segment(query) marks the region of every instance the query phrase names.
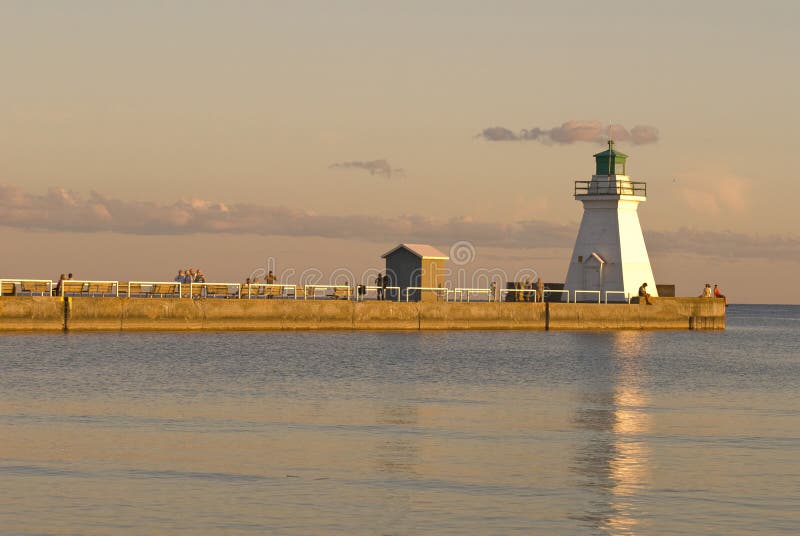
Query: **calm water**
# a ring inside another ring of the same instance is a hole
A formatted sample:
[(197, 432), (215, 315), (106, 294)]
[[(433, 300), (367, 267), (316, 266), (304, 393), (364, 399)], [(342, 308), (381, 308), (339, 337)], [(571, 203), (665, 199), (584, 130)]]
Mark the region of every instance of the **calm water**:
[(800, 306), (730, 306), (726, 332), (619, 332), (273, 333), (19, 335), (0, 336), (0, 534), (281, 534), (336, 535), (479, 534), (797, 534), (800, 529)]

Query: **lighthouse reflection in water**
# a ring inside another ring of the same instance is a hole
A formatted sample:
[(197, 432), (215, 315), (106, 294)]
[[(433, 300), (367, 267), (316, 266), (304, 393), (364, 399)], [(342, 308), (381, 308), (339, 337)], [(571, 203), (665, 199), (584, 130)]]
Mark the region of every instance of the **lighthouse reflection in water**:
[(617, 534), (634, 534), (641, 512), (637, 495), (649, 476), (649, 449), (644, 437), (650, 430), (650, 417), (647, 412), (648, 397), (642, 385), (645, 373), (637, 360), (649, 350), (650, 334), (624, 331), (611, 334), (613, 347), (611, 367), (600, 367), (596, 376), (588, 379), (574, 419), (576, 427), (584, 432), (575, 457), (574, 469), (590, 496), (586, 511), (573, 514), (576, 518), (596, 527)]

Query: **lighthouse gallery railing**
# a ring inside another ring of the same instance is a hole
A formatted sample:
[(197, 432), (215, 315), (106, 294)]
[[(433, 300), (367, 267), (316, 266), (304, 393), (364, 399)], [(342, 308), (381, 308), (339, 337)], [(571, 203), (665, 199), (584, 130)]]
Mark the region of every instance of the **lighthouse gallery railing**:
[(637, 182), (618, 180), (592, 180), (588, 181), (575, 181), (575, 189), (574, 196), (591, 195), (619, 195), (646, 196), (646, 182)]

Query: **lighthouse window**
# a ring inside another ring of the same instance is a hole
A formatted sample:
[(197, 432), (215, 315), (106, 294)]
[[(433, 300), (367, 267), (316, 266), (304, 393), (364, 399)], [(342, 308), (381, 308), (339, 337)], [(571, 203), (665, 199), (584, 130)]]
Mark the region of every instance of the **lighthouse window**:
[(578, 256), (578, 262), (581, 263), (583, 262), (583, 256)]

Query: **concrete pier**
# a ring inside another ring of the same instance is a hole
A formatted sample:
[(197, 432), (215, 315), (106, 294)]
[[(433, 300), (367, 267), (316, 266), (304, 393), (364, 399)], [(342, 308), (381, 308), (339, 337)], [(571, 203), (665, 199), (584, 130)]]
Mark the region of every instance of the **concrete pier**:
[(722, 299), (686, 298), (657, 298), (653, 304), (513, 303), (374, 302), (279, 300), (142, 298), (90, 298), (0, 297), (0, 332), (25, 331), (198, 331), (255, 330), (451, 330), (469, 329), (556, 330), (689, 329), (716, 330), (725, 328), (725, 305)]
[(63, 330), (65, 326), (64, 307), (64, 302), (56, 298), (44, 297), (1, 297), (0, 302), (0, 331), (52, 331)]

